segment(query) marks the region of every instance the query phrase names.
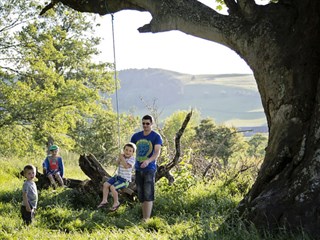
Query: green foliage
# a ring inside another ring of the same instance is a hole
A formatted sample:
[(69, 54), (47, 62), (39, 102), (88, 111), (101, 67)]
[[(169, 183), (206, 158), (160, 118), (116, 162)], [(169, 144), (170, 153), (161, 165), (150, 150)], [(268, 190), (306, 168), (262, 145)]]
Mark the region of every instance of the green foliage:
[[(23, 182), (23, 178), (18, 178), (17, 173), (23, 165), (27, 163), (28, 159), (6, 159), (0, 158), (0, 164), (5, 167), (0, 169), (0, 239), (77, 239), (81, 240), (90, 239), (190, 239), (272, 239), (276, 240), (285, 239), (309, 239), (307, 235), (300, 233), (291, 234), (283, 230), (277, 235), (259, 232), (253, 226), (243, 223), (237, 215), (235, 208), (243, 196), (241, 191), (234, 192), (234, 187), (225, 184), (225, 178), (227, 174), (209, 181), (205, 181), (195, 178), (190, 179), (189, 165), (183, 164), (180, 169), (172, 171), (178, 181), (170, 187), (165, 180), (156, 183), (156, 198), (154, 206), (153, 217), (147, 222), (141, 222), (141, 205), (137, 202), (127, 205), (124, 201), (117, 212), (109, 213), (105, 210), (97, 210), (90, 205), (92, 201), (96, 201), (96, 206), (100, 201), (99, 197), (89, 200), (80, 207), (75, 204), (81, 197), (74, 198), (74, 193), (72, 189), (59, 188), (54, 191), (50, 189), (40, 191), (38, 208), (35, 221), (32, 225), (27, 227), (23, 225), (20, 215), (20, 204), (22, 200), (21, 189)], [(77, 166), (70, 164), (65, 164), (67, 168)], [(74, 169), (66, 169), (68, 173)], [(180, 185), (185, 185), (183, 191)], [(240, 182), (236, 178), (234, 182)]]
[(191, 148), (201, 151), (200, 154), (206, 158), (216, 158), (221, 159), (224, 167), (228, 166), (228, 160), (233, 153), (237, 152), (241, 149), (245, 148), (245, 143), (242, 135), (238, 134), (236, 129), (231, 127), (221, 126), (216, 125), (212, 119), (209, 118), (201, 120), (200, 125), (195, 128), (196, 134)]
[(73, 129), (71, 133), (73, 137), (78, 143), (76, 151), (80, 153), (93, 153), (98, 159), (103, 161), (109, 158), (115, 154), (116, 149), (117, 136), (115, 135), (117, 127), (116, 124), (116, 114), (111, 112), (106, 113), (102, 112), (97, 112), (94, 118), (90, 119), (83, 118), (78, 121), (76, 128)]
[[(185, 118), (189, 111), (183, 110), (184, 111), (179, 111), (175, 112), (170, 116), (164, 120), (163, 128), (162, 130), (165, 137), (167, 141), (168, 141), (166, 145), (170, 146), (174, 146), (174, 142), (175, 140), (176, 134), (179, 130), (180, 129)], [(200, 114), (198, 110), (193, 110), (192, 117), (189, 122), (187, 127), (186, 127), (185, 131), (181, 140), (181, 145), (185, 146), (190, 145), (191, 141), (195, 134), (194, 128), (197, 126), (200, 118)]]
[[(78, 145), (75, 150), (80, 153), (93, 153), (97, 159), (104, 163), (110, 164), (115, 158), (119, 153), (122, 148), (118, 143), (120, 141), (122, 145), (129, 139), (134, 131), (135, 127), (139, 124), (139, 118), (131, 115), (123, 114), (119, 116), (120, 121), (118, 126), (118, 122), (116, 113), (110, 112), (100, 111), (95, 113), (94, 118), (88, 119), (84, 118), (77, 122), (77, 127), (72, 131), (71, 135), (76, 141)], [(120, 130), (120, 139), (119, 138), (118, 130)]]
[[(16, 1), (10, 0), (10, 4), (2, 3), (3, 10), (0, 14), (2, 28), (0, 32), (0, 50), (3, 56), (0, 60), (0, 130), (7, 134), (0, 142), (0, 154), (6, 155), (24, 155), (30, 152), (40, 152), (44, 150), (38, 146), (44, 146), (50, 138), (65, 149), (81, 149), (85, 141), (92, 142), (82, 138), (83, 131), (94, 130), (99, 123), (102, 129), (108, 129), (115, 133), (114, 121), (109, 122), (110, 116), (114, 115), (110, 101), (104, 98), (101, 93), (112, 93), (114, 89), (114, 83), (111, 65), (106, 63), (94, 63), (93, 59), (99, 52), (95, 47), (101, 42), (99, 38), (94, 37), (93, 24), (95, 20), (93, 15), (87, 15), (68, 10), (61, 6), (55, 7), (55, 11), (48, 11), (45, 18), (38, 17), (39, 7), (34, 1)], [(115, 143), (111, 138), (103, 147), (114, 149)], [(81, 129), (84, 125), (87, 129)], [(94, 149), (93, 145), (88, 149)], [(101, 154), (98, 148), (97, 152)]]
[(247, 151), (249, 155), (249, 156), (253, 156), (259, 158), (263, 158), (265, 154), (265, 148), (267, 147), (268, 139), (265, 135), (261, 134), (256, 134), (252, 136), (248, 142), (249, 146), (248, 150)]
[[(177, 182), (181, 174), (183, 175), (185, 170), (194, 177), (199, 178), (211, 178), (221, 176), (222, 173), (226, 173), (226, 176), (234, 176), (240, 173), (238, 177), (244, 177), (243, 182), (233, 186), (243, 193), (247, 192), (255, 179), (259, 168), (264, 156), (264, 149), (266, 145), (266, 137), (258, 135), (254, 136), (248, 140), (239, 132), (234, 128), (224, 126), (216, 125), (211, 118), (201, 120), (198, 126), (196, 122), (192, 122), (191, 126), (187, 126), (187, 137), (183, 134), (181, 148), (181, 159), (175, 171), (178, 178), (176, 181)], [(176, 133), (181, 126), (185, 113), (180, 111), (166, 119), (163, 130), (164, 138), (169, 139)], [(174, 154), (173, 149), (173, 143), (168, 144), (169, 140), (162, 148), (160, 165), (169, 163), (172, 159)], [(183, 176), (184, 182), (191, 176)], [(249, 174), (241, 174), (248, 171)], [(184, 184), (178, 184), (181, 186)]]
[(43, 149), (33, 142), (33, 135), (31, 131), (29, 130), (30, 126), (21, 126), (15, 125), (13, 126), (3, 126), (1, 129), (1, 133), (2, 135), (0, 139), (0, 156), (11, 156), (11, 157), (19, 155), (26, 155), (43, 153)]
[(220, 11), (226, 6), (224, 0), (215, 0), (216, 4), (217, 4), (216, 7), (217, 10)]

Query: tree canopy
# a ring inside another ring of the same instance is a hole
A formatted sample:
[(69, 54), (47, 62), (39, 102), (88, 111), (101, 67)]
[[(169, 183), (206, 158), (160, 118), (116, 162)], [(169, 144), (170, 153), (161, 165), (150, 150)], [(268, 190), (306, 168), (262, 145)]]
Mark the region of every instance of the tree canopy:
[[(61, 144), (66, 149), (75, 147), (80, 152), (85, 150), (83, 146), (84, 140), (89, 148), (91, 140), (88, 134), (84, 136), (80, 129), (83, 124), (92, 125), (98, 120), (91, 120), (97, 117), (115, 120), (116, 116), (112, 109), (111, 103), (106, 94), (114, 92), (113, 66), (109, 63), (97, 63), (92, 59), (100, 53), (96, 47), (101, 40), (94, 36), (94, 30), (92, 24), (94, 16), (85, 15), (66, 9), (61, 6), (43, 18), (38, 17), (39, 6), (33, 1), (13, 1), (3, 3), (1, 14), (0, 47), (1, 53), (0, 66), (1, 86), (0, 103), (0, 127), (2, 131), (7, 133), (1, 143), (16, 143), (16, 151), (24, 154), (26, 150), (36, 151), (37, 147), (41, 151), (49, 139), (53, 139), (57, 144)], [(116, 140), (115, 133), (117, 129), (113, 121), (100, 122), (100, 127), (109, 128), (112, 133), (104, 144), (92, 151), (100, 156), (113, 153)]]

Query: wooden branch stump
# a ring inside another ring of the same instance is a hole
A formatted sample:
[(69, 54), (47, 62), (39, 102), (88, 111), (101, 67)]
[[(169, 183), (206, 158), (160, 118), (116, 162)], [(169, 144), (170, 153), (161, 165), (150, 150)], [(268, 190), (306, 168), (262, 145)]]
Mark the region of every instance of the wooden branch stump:
[(111, 176), (105, 171), (103, 167), (94, 156), (95, 155), (90, 154), (88, 155), (80, 155), (79, 161), (79, 165), (82, 170), (94, 183), (99, 184), (101, 183), (104, 178), (105, 177), (106, 177), (110, 178)]
[[(108, 180), (108, 179), (112, 177), (105, 171), (103, 167), (95, 157), (91, 154), (87, 155), (81, 155), (79, 159), (79, 165), (83, 172), (91, 179), (92, 183), (95, 187), (97, 195), (101, 195), (102, 197), (102, 186), (104, 182)], [(134, 200), (134, 196), (136, 195), (136, 187), (133, 178), (133, 181), (129, 184), (128, 188), (121, 189), (119, 192), (119, 196), (125, 198), (129, 199), (130, 201)], [(90, 183), (90, 188), (92, 188), (91, 184)]]

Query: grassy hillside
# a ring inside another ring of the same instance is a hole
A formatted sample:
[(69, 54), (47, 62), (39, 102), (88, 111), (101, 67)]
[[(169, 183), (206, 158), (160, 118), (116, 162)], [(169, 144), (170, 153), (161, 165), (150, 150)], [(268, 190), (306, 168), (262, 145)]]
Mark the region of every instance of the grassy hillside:
[(254, 79), (252, 75), (244, 75), (238, 74), (226, 75), (193, 75), (185, 74), (159, 69), (131, 69), (118, 72), (121, 85), (118, 94), (120, 112), (133, 110), (138, 114), (145, 114), (146, 108), (141, 98), (151, 105), (155, 100), (159, 111), (163, 111), (161, 116), (162, 120), (174, 112), (180, 110), (188, 110), (192, 108), (197, 108), (202, 113), (202, 117), (213, 117), (217, 123), (225, 123), (229, 125), (240, 126), (257, 126), (266, 125), (266, 121), (257, 87)]
[[(234, 173), (221, 173), (222, 175), (214, 179), (203, 181), (190, 175), (187, 165), (182, 165), (173, 172), (176, 180), (174, 185), (169, 186), (164, 179), (158, 182), (156, 186), (156, 199), (152, 218), (147, 222), (141, 222), (141, 208), (139, 202), (123, 203), (117, 212), (110, 213), (106, 210), (97, 210), (96, 207), (101, 197), (88, 194), (80, 194), (71, 189), (64, 188), (43, 190), (39, 191), (39, 199), (35, 222), (30, 226), (24, 226), (20, 218), (21, 190), (24, 179), (18, 175), (25, 164), (31, 162), (39, 168), (40, 161), (29, 159), (8, 159), (0, 158), (0, 220), (0, 239), (75, 239), (79, 240), (96, 239), (150, 239), (154, 240), (161, 239), (195, 239), (244, 240), (273, 239), (277, 240), (284, 239), (309, 239), (304, 235), (298, 234), (292, 235), (284, 230), (275, 236), (266, 233), (261, 235), (252, 227), (246, 228), (236, 214), (235, 208), (243, 196), (243, 186), (249, 183), (247, 178), (235, 179), (226, 185), (229, 175)], [(66, 162), (66, 171), (67, 177), (72, 176), (82, 178), (77, 161), (70, 160)], [(228, 218), (229, 224), (222, 223)]]

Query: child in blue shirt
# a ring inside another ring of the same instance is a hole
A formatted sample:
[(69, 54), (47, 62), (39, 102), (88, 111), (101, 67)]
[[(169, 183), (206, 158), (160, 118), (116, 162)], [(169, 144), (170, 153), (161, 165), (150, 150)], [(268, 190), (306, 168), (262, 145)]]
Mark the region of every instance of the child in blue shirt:
[(56, 188), (56, 179), (60, 186), (64, 186), (63, 178), (64, 172), (64, 164), (61, 156), (58, 155), (59, 150), (59, 146), (53, 145), (49, 148), (50, 154), (50, 155), (46, 157), (46, 158), (43, 163), (43, 171), (46, 175), (50, 181), (51, 185), (55, 188)]

